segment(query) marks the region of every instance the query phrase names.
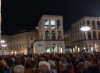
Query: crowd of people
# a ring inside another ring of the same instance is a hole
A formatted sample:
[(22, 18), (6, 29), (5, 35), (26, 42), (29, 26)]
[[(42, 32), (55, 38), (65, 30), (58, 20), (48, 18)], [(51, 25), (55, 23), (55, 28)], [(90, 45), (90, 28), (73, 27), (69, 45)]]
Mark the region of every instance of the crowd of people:
[(36, 54), (22, 55), (24, 54), (18, 55), (1, 55), (0, 58), (0, 73), (100, 73), (100, 54), (99, 52), (89, 53), (82, 53), (78, 52), (80, 53), (72, 53), (60, 54), (56, 53), (56, 54), (51, 53), (47, 53), (41, 54), (40, 55)]

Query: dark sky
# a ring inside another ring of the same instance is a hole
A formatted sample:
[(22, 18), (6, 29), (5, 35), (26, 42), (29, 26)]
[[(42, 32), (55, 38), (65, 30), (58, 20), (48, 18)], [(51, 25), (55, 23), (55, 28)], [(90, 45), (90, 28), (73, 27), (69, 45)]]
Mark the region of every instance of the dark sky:
[(35, 29), (36, 25), (37, 26), (40, 19), (42, 15), (62, 15), (64, 19), (64, 30), (69, 30), (71, 26), (71, 24), (75, 22), (77, 20), (85, 16), (99, 16), (100, 18), (100, 0), (2, 0), (2, 34), (5, 35), (10, 35), (18, 33), (21, 30), (30, 30)]

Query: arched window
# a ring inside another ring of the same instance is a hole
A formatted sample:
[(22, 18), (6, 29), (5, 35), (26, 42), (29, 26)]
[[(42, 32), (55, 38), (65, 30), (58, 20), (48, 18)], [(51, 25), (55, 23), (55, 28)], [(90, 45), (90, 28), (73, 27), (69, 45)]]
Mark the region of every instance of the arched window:
[(49, 20), (46, 19), (45, 22), (45, 28), (49, 28)]
[(59, 29), (61, 25), (60, 22), (60, 20), (57, 20), (57, 28)]
[(92, 21), (92, 29), (96, 29), (95, 25), (95, 21)]
[(80, 27), (81, 29), (82, 25), (80, 22)]
[(87, 26), (90, 26), (90, 22), (91, 21), (87, 20)]
[(100, 29), (100, 21), (97, 21), (97, 29)]
[(45, 31), (45, 39), (48, 40), (50, 39), (50, 32), (49, 31)]
[(61, 31), (58, 31), (58, 40), (61, 40)]
[(56, 36), (55, 31), (52, 31), (52, 40), (56, 40)]
[(55, 51), (56, 45), (54, 44), (52, 44), (52, 52), (55, 53)]
[(77, 27), (77, 32), (79, 32), (79, 24)]
[(96, 31), (93, 31), (93, 39), (96, 40)]
[(98, 31), (98, 37), (100, 41), (100, 31)]
[(75, 25), (75, 33), (77, 33), (77, 27)]
[(54, 29), (55, 27), (55, 20), (53, 18), (51, 21), (51, 28)]
[(91, 33), (92, 32), (88, 31), (88, 40), (91, 40)]
[(47, 46), (46, 48), (46, 52), (49, 53), (50, 53), (50, 47)]
[(85, 26), (85, 22), (83, 20), (83, 26)]

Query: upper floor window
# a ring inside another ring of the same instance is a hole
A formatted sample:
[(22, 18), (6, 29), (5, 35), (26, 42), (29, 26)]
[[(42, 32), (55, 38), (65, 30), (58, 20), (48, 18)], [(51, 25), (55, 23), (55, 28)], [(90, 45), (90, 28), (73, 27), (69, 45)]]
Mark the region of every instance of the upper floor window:
[(92, 32), (88, 31), (88, 40), (91, 40), (91, 33)]
[(85, 22), (83, 20), (83, 26), (85, 26)]
[(93, 31), (93, 39), (96, 40), (96, 31)]
[(31, 37), (31, 42), (33, 39), (33, 37)]
[(9, 43), (9, 40), (7, 40), (7, 43)]
[(49, 31), (45, 31), (45, 39), (48, 40), (50, 39), (50, 32)]
[(100, 31), (98, 31), (98, 37), (100, 41)]
[(100, 29), (100, 21), (97, 21), (97, 29)]
[(96, 29), (95, 25), (95, 21), (92, 21), (92, 29)]
[(45, 28), (49, 28), (49, 20), (46, 19), (45, 22)]
[(80, 27), (81, 29), (82, 25), (80, 22)]
[(75, 25), (75, 33), (77, 33), (77, 27)]
[(51, 21), (51, 28), (54, 29), (55, 27), (55, 20), (53, 18)]
[(91, 21), (87, 20), (87, 26), (90, 26), (90, 22)]
[(59, 29), (61, 25), (60, 20), (57, 20), (57, 28)]
[(77, 32), (79, 32), (79, 24), (77, 27)]
[(61, 31), (58, 31), (58, 40), (61, 40)]
[(55, 31), (52, 31), (52, 40), (56, 40), (56, 35)]

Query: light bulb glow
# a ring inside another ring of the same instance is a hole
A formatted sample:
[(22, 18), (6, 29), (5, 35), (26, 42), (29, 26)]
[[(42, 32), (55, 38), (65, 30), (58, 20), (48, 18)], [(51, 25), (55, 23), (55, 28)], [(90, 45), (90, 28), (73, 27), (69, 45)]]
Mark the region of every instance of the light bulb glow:
[(81, 31), (89, 31), (91, 28), (88, 26), (83, 26), (82, 28), (81, 26)]

